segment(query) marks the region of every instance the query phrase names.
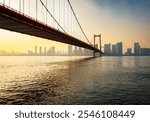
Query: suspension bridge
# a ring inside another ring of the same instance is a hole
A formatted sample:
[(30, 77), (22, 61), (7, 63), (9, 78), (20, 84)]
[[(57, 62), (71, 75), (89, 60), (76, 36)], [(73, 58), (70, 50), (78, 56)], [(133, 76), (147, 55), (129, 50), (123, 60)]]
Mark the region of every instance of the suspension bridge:
[[(101, 35), (94, 35), (94, 44), (91, 43), (82, 27), (74, 10), (70, 1), (68, 0), (0, 0), (0, 28), (25, 34), (38, 37), (55, 41), (68, 44), (88, 49), (93, 50), (94, 57), (96, 52), (102, 55), (103, 53), (101, 50)], [(99, 38), (99, 45), (100, 43), (99, 50), (97, 45), (96, 47), (95, 41), (98, 36)]]

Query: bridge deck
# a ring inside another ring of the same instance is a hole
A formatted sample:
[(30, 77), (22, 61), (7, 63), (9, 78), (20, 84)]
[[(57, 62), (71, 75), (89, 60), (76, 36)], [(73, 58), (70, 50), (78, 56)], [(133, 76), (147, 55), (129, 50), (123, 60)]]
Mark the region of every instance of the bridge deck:
[(39, 22), (34, 19), (24, 15), (12, 9), (6, 7), (1, 4), (0, 7), (0, 28), (8, 30), (17, 32), (34, 36), (38, 37), (52, 40), (60, 42), (77, 46), (89, 49), (98, 52), (102, 53), (101, 51), (91, 45), (88, 44), (82, 41), (67, 34), (53, 28), (45, 25), (45, 24)]

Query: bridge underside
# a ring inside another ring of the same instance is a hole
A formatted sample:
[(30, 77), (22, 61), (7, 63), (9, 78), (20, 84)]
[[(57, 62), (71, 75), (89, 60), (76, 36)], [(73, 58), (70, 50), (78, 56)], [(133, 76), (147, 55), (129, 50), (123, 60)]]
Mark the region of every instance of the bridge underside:
[(83, 42), (80, 40), (62, 32), (60, 32), (60, 31), (45, 25), (45, 24), (39, 22), (34, 19), (27, 16), (21, 14), (13, 10), (9, 9), (2, 5), (0, 5), (0, 28), (4, 29), (21, 33), (38, 37), (53, 40), (59, 42), (60, 42), (77, 46), (92, 50), (94, 50), (96, 52), (102, 53), (101, 51), (91, 45), (87, 44), (88, 43)]

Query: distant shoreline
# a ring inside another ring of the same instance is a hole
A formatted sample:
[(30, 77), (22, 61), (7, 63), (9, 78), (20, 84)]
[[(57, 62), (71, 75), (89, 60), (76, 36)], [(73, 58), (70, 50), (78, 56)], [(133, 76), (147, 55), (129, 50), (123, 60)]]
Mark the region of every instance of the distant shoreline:
[[(52, 57), (57, 56), (71, 56), (69, 57), (74, 56), (82, 56), (80, 57), (89, 56), (93, 56), (91, 55), (25, 55), (27, 54), (22, 55), (18, 54), (19, 55), (0, 55), (1, 56), (48, 56)], [(123, 55), (121, 56), (104, 56), (105, 57), (133, 57), (131, 56), (138, 57), (143, 57), (144, 56), (149, 57), (150, 55), (146, 55), (138, 56), (130, 55), (132, 56)], [(102, 56), (102, 57), (103, 57), (103, 56)]]
[[(50, 57), (55, 56), (79, 56), (83, 57), (87, 55), (0, 55), (1, 56), (52, 56)], [(88, 55), (86, 56), (91, 56), (89, 55)]]

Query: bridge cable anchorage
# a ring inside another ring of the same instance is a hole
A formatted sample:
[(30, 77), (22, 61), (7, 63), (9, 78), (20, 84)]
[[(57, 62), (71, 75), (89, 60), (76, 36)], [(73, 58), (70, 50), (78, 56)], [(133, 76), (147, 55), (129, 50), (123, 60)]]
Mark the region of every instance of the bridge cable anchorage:
[(64, 32), (65, 33), (67, 34), (65, 30), (63, 28), (55, 18), (47, 8), (43, 2), (41, 1), (43, 0), (40, 0), (41, 3), (46, 10), (54, 20), (57, 24)]
[(90, 44), (91, 45), (93, 44), (91, 43), (83, 30), (83, 28), (82, 28), (80, 23), (78, 19), (72, 6), (70, 0), (67, 0), (73, 13), (76, 20), (82, 32), (86, 39)]

